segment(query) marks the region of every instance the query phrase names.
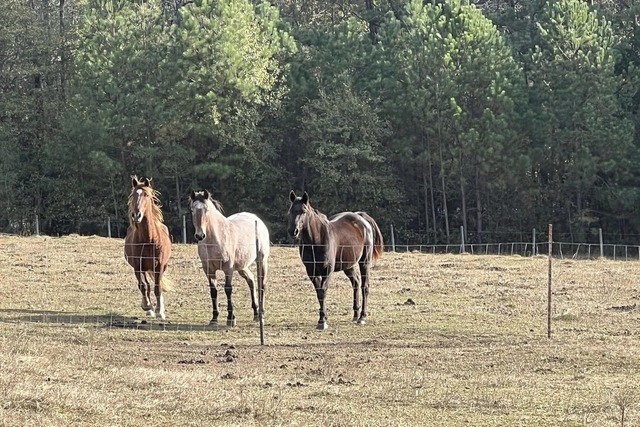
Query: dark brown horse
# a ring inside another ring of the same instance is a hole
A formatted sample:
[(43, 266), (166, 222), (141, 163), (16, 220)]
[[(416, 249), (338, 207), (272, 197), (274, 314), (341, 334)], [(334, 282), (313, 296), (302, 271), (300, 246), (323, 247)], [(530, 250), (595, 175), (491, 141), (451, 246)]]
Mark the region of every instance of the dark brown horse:
[[(364, 212), (343, 212), (335, 215), (330, 219), (310, 205), (307, 192), (298, 198), (292, 190), (290, 196), (289, 222), (288, 233), (299, 242), (299, 252), (307, 273), (315, 288), (320, 307), (317, 329), (323, 330), (328, 328), (325, 304), (325, 299), (331, 274), (335, 271), (344, 271), (351, 282), (353, 289), (353, 320), (360, 324), (364, 324), (367, 316), (367, 300), (369, 288), (369, 268), (373, 261), (380, 257), (383, 251), (383, 239), (379, 228), (374, 220)], [(360, 286), (362, 294), (362, 309), (360, 312), (358, 292)], [(360, 278), (356, 275), (355, 265), (359, 266)]]
[[(150, 180), (139, 181), (136, 177), (132, 177), (132, 189), (128, 201), (128, 209), (130, 225), (127, 232), (124, 249), (127, 262), (133, 267), (142, 297), (141, 307), (150, 316), (156, 316), (165, 320), (164, 302), (162, 292), (170, 289), (169, 283), (163, 276), (167, 268), (171, 252), (171, 241), (167, 228), (163, 223), (163, 216), (158, 198), (158, 194), (151, 186)], [(156, 301), (155, 314), (150, 299), (150, 275), (153, 279)]]

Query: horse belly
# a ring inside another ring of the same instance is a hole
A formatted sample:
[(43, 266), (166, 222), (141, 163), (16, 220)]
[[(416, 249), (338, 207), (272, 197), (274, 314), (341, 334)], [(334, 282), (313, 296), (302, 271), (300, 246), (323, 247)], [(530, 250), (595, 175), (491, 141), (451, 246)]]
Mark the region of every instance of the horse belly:
[(150, 271), (155, 271), (159, 270), (159, 261), (156, 252), (152, 246), (146, 245), (139, 245), (141, 246), (134, 245), (133, 249), (127, 254), (127, 262), (137, 271), (145, 272)]
[(334, 271), (343, 271), (352, 268), (357, 265), (360, 258), (362, 254), (362, 248), (358, 248), (353, 246), (342, 246), (337, 249), (335, 259), (335, 266)]
[(243, 239), (244, 241), (239, 242), (238, 247), (236, 248), (234, 260), (234, 269), (237, 270), (243, 269), (251, 265), (256, 259), (256, 255), (255, 240), (251, 241), (248, 239)]

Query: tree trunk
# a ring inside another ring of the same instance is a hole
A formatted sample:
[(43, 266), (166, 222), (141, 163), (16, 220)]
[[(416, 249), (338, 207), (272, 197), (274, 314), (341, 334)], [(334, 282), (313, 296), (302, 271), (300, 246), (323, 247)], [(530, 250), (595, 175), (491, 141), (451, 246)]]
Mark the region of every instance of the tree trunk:
[(376, 44), (377, 34), (376, 24), (373, 21), (373, 11), (374, 9), (373, 4), (373, 0), (365, 0), (365, 7), (367, 11), (369, 16), (365, 18), (368, 20), (369, 34), (372, 44)]
[(66, 40), (64, 20), (64, 4), (65, 0), (59, 0), (60, 41), (60, 99), (63, 104), (65, 100), (66, 68)]
[(447, 244), (451, 243), (450, 242), (450, 234), (449, 225), (447, 204), (446, 189), (444, 171), (443, 157), (442, 142), (440, 138), (439, 143), (439, 153), (440, 167), (440, 171), (442, 190), (443, 210), (445, 222), (446, 235), (447, 239)]
[(181, 219), (182, 217), (181, 200), (180, 193), (180, 189), (179, 176), (176, 170), (175, 180), (176, 190), (176, 200), (177, 206), (178, 218)]
[(467, 232), (468, 228), (467, 225), (466, 202), (464, 180), (462, 162), (463, 158), (462, 153), (462, 149), (460, 146), (459, 157), (459, 167), (460, 185), (461, 197), (462, 211), (463, 229), (464, 241), (466, 242), (468, 241), (467, 236)]
[(481, 244), (482, 222), (482, 212), (481, 195), (480, 188), (479, 169), (476, 165), (475, 172), (475, 193), (477, 214), (477, 242)]
[(114, 180), (112, 176), (110, 179), (111, 191), (113, 200), (114, 210), (116, 225), (116, 232), (119, 239), (121, 236), (120, 229), (120, 225), (119, 212), (117, 198), (114, 186)]
[(433, 181), (432, 164), (430, 149), (427, 144), (427, 148), (429, 157), (428, 163), (429, 173), (428, 179), (429, 178), (430, 199), (431, 203), (432, 219), (433, 223), (434, 239), (437, 240), (437, 223), (436, 218), (435, 201)]
[(428, 204), (429, 197), (427, 176), (426, 165), (423, 164), (422, 171), (423, 184), (424, 192), (424, 198), (425, 220), (425, 225), (427, 237), (426, 243), (429, 244), (429, 202)]
[[(447, 243), (448, 245), (450, 242), (450, 235), (448, 215), (446, 192), (445, 177), (444, 169), (443, 152), (442, 130), (442, 126), (440, 114), (440, 110), (437, 110), (437, 117), (438, 141), (439, 149), (440, 171), (442, 189), (443, 211), (444, 215)], [(436, 83), (436, 98), (439, 99), (438, 92), (438, 88)]]

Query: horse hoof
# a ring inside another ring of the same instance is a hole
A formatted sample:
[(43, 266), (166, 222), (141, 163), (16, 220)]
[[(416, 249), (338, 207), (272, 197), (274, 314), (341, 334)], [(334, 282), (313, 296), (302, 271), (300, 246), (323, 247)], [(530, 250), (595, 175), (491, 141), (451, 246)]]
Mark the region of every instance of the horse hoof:
[(329, 327), (327, 322), (318, 322), (317, 326), (316, 327), (317, 330), (325, 330)]
[(162, 320), (165, 320), (166, 318), (165, 313), (161, 312), (157, 313), (156, 314), (156, 318), (158, 318)]
[(212, 319), (209, 323), (209, 325), (213, 326), (217, 326), (218, 324), (218, 320), (216, 319)]
[(236, 326), (236, 319), (227, 319), (226, 324), (228, 326), (232, 327)]
[(352, 321), (354, 322), (358, 322), (359, 320), (360, 319), (356, 316), (354, 316)]
[(255, 322), (259, 322), (260, 320), (260, 316), (258, 315), (254, 315), (254, 319), (253, 319)]
[(156, 316), (155, 312), (151, 309), (150, 309), (146, 311), (146, 315), (149, 317), (154, 317)]
[(357, 322), (357, 324), (362, 325), (364, 325), (366, 322), (366, 320), (361, 318), (362, 319), (358, 319)]

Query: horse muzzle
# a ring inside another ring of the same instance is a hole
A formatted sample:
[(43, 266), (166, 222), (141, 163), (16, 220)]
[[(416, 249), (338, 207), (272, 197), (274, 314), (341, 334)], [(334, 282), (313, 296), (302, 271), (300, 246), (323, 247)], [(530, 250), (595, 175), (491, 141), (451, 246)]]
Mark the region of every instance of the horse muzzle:
[(203, 233), (195, 233), (194, 235), (195, 239), (199, 242), (203, 240), (207, 236)]
[(141, 223), (143, 218), (143, 216), (141, 212), (135, 212), (137, 213), (132, 213), (132, 215), (131, 216), (133, 221), (137, 223)]

